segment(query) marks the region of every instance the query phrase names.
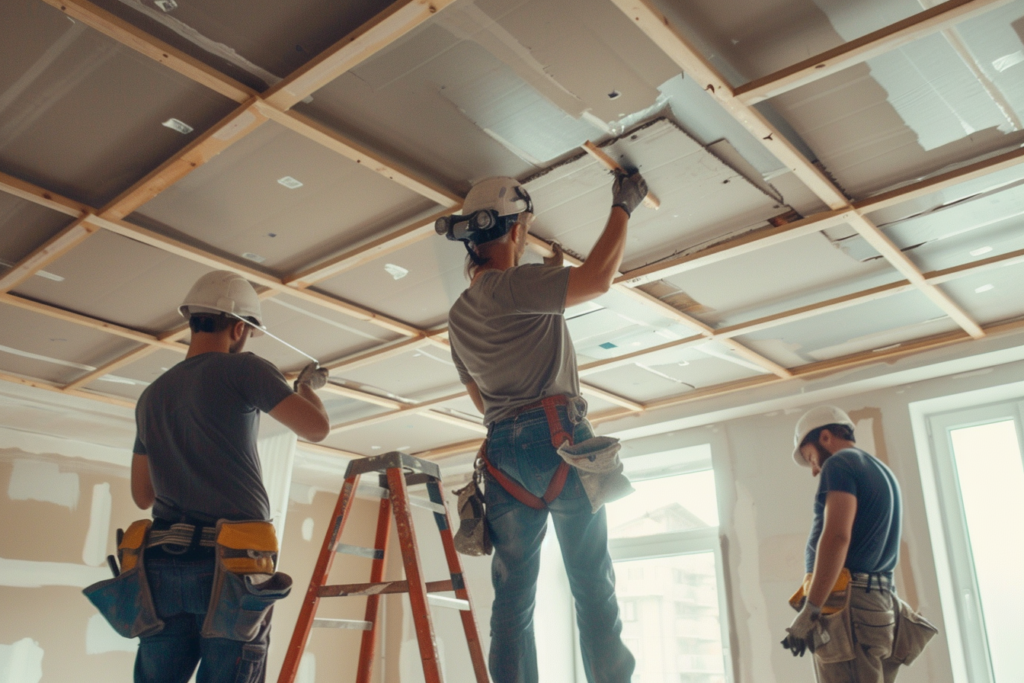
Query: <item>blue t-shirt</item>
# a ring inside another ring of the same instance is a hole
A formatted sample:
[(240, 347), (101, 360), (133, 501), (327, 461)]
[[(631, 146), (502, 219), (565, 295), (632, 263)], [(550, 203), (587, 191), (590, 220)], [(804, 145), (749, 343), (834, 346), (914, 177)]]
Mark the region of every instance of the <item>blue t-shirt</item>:
[(827, 494), (831, 491), (841, 491), (853, 494), (857, 499), (857, 508), (845, 565), (851, 572), (891, 573), (897, 564), (901, 531), (902, 509), (900, 488), (891, 470), (878, 459), (857, 448), (849, 448), (837, 452), (826, 460), (819, 476), (819, 485), (814, 504), (814, 519), (805, 553), (806, 572), (813, 572), (818, 542), (823, 529), (824, 511)]

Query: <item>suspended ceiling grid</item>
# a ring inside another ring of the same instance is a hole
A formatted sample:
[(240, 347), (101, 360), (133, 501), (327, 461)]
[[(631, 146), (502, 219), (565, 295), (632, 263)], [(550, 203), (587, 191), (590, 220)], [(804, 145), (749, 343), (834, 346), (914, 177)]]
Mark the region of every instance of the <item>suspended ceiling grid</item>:
[[(395, 260), (395, 249), (438, 245), (422, 240), (430, 234), (430, 221), (414, 219), (446, 205), (458, 205), (458, 194), (484, 174), (509, 173), (524, 177), (557, 166), (546, 175), (551, 187), (536, 191), (548, 206), (557, 207), (579, 195), (571, 182), (555, 183), (557, 175), (575, 164), (595, 170), (589, 159), (571, 159), (576, 145), (587, 138), (603, 139), (668, 113), (690, 142), (691, 155), (708, 161), (689, 176), (679, 155), (673, 157), (665, 145), (652, 150), (668, 154), (663, 165), (648, 163), (653, 189), (668, 200), (660, 213), (637, 210), (632, 233), (644, 237), (627, 251), (627, 271), (609, 295), (587, 309), (567, 312), (575, 330), (607, 324), (609, 340), (602, 342), (600, 329), (578, 339), (586, 390), (599, 419), (688, 400), (687, 395), (736, 387), (737, 382), (765, 380), (765, 370), (798, 377), (818, 372), (814, 359), (839, 358), (841, 363), (867, 362), (864, 352), (880, 351), (878, 357), (892, 357), (894, 345), (872, 347), (879, 339), (914, 339), (939, 334), (941, 344), (965, 338), (976, 309), (977, 318), (998, 333), (1021, 313), (1002, 291), (1020, 259), (1021, 244), (1011, 235), (1016, 214), (997, 205), (1011, 205), (1013, 188), (991, 179), (1014, 173), (1020, 156), (1015, 152), (925, 182), (926, 190), (911, 185), (886, 202), (886, 211), (932, 201), (931, 213), (940, 216), (958, 181), (966, 180), (983, 188), (966, 193), (989, 207), (992, 219), (954, 243), (939, 234), (911, 246), (899, 239), (932, 229), (929, 216), (908, 211), (891, 221), (865, 227), (878, 196), (853, 203), (798, 163), (790, 170), (770, 156), (778, 153), (732, 123), (716, 124), (715, 107), (737, 96), (727, 86), (691, 106), (672, 97), (687, 86), (690, 76), (679, 79), (680, 61), (694, 60), (697, 84), (707, 75), (706, 66), (679, 35), (694, 31), (695, 23), (668, 37), (655, 35), (628, 10), (624, 15), (610, 3), (586, 15), (582, 29), (567, 19), (579, 16), (580, 3), (457, 3), (439, 12), (399, 2), (357, 34), (357, 40), (337, 43), (316, 59), (278, 54), (277, 61), (253, 48), (253, 37), (269, 30), (280, 40), (259, 43), (272, 52), (272, 45), (330, 44), (322, 29), (332, 22), (244, 26), (248, 41), (239, 38), (232, 53), (209, 51), (209, 43), (184, 45), (169, 19), (131, 0), (110, 0), (105, 4), (129, 23), (111, 22), (100, 9), (85, 2), (61, 3), (78, 20), (59, 30), (67, 19), (41, 3), (27, 0), (14, 4), (21, 34), (34, 34), (33, 62), (15, 73), (3, 96), (11, 104), (42, 80), (57, 78), (60, 87), (43, 88), (56, 105), (65, 95), (75, 104), (75, 89), (106, 77), (112, 84), (92, 84), (98, 103), (90, 101), (77, 109), (79, 120), (25, 116), (25, 102), (0, 120), (10, 140), (0, 147), (5, 189), (20, 198), (0, 205), (12, 225), (0, 246), (15, 261), (27, 259), (0, 277), (17, 334), (10, 341), (31, 347), (40, 343), (45, 325), (74, 326), (75, 352), (53, 352), (58, 363), (16, 356), (26, 363), (2, 367), (14, 379), (23, 374), (71, 387), (70, 392), (102, 397), (100, 384), (116, 384), (129, 397), (180, 351), (161, 351), (182, 337), (180, 327), (174, 326), (172, 293), (183, 292), (193, 278), (186, 269), (236, 268), (265, 290), (267, 312), (274, 328), (309, 349), (318, 343), (317, 356), (339, 358), (331, 412), (341, 422), (330, 444), (345, 451), (347, 442), (360, 453), (399, 446), (379, 443), (399, 432), (423, 437), (407, 448), (437, 454), (467, 447), (480, 435), (447, 362), (442, 329), (426, 330), (443, 321), (444, 305), (388, 316), (359, 301), (355, 291), (337, 283), (338, 276), (317, 287), (308, 269), (326, 256), (342, 252), (328, 263), (351, 263), (358, 283), (384, 272), (382, 261)], [(163, 166), (152, 159), (156, 136), (147, 128), (145, 142), (129, 134), (163, 117), (163, 110), (138, 108), (138, 120), (126, 120), (122, 135), (87, 127), (88, 143), (107, 147), (99, 152), (70, 138), (84, 130), (74, 124), (94, 122), (106, 114), (102, 106), (139, 93), (125, 93), (137, 81), (107, 69), (130, 42), (140, 53), (128, 52), (134, 61), (160, 73), (169, 99), (151, 98), (152, 104), (188, 99), (191, 106), (209, 105), (194, 127), (199, 136), (166, 149), (179, 151)], [(362, 73), (362, 83), (377, 79), (375, 93), (391, 90), (390, 98), (446, 86), (430, 81), (446, 73), (442, 68), (417, 81), (419, 68), (409, 55), (436, 52), (427, 63), (443, 64), (443, 55), (488, 44), (500, 35), (504, 48), (490, 50), (482, 73), (448, 73), (446, 80), (462, 80), (461, 93), (444, 93), (448, 115), (430, 130), (430, 107), (407, 112), (403, 123), (394, 119), (402, 110), (374, 98), (362, 98), (366, 109), (356, 116), (352, 107), (337, 105), (350, 95), (351, 75)], [(832, 264), (838, 278), (828, 279), (829, 266), (801, 270), (794, 280), (782, 262), (773, 278), (739, 269), (752, 294), (770, 291), (745, 302), (724, 285), (737, 279), (727, 268), (732, 258), (759, 248), (785, 248), (791, 262), (829, 260), (822, 256), (822, 233), (841, 250), (829, 255), (834, 260), (837, 255), (849, 260)], [(749, 208), (733, 198), (714, 197), (705, 220), (688, 220), (688, 185), (725, 174), (736, 186), (769, 198), (773, 210), (788, 211), (791, 205), (813, 216), (786, 216), (774, 227), (765, 226), (765, 214), (752, 219)], [(127, 271), (124, 277), (109, 276), (117, 268), (105, 253), (95, 261), (101, 275), (95, 282), (73, 276), (88, 269), (72, 267), (75, 256), (104, 239), (134, 239), (146, 251), (162, 253), (136, 259), (169, 262), (166, 271), (153, 268), (158, 287)], [(268, 181), (283, 166), (305, 164), (310, 199), (275, 203), (258, 180)], [(462, 257), (444, 257), (444, 263), (416, 261), (417, 270), (435, 291), (442, 284), (436, 303), (450, 303), (462, 288), (455, 277)], [(44, 155), (25, 160), (23, 136), (52, 137), (80, 153), (81, 168), (51, 167)], [(519, 80), (511, 90), (525, 96), (515, 99), (511, 116), (486, 108), (469, 111), (473, 92), (487, 93), (487, 76)], [(974, 161), (978, 153), (1008, 147), (1016, 139), (1012, 129), (996, 144), (962, 144), (927, 170)], [(552, 227), (539, 220), (537, 233), (544, 238), (561, 237), (556, 230), (569, 227), (564, 239), (587, 247), (587, 220), (578, 229), (552, 219)], [(959, 5), (1003, 5), (983, 17), (1007, 35), (1003, 25), (1021, 17), (1020, 3), (946, 3)], [(262, 339), (252, 347), (287, 369), (301, 366), (301, 358)], [(82, 50), (89, 74), (73, 72), (70, 76), (55, 66), (68, 51)], [(813, 140), (814, 152), (773, 112), (773, 120), (787, 131), (804, 154), (834, 153), (827, 139)], [(642, 144), (623, 138), (607, 149), (624, 161), (645, 156)], [(184, 23), (186, 17), (216, 34), (224, 18), (204, 16), (193, 8), (171, 18)], [(87, 163), (99, 163), (108, 154), (131, 167), (131, 173), (97, 174)], [(711, 305), (688, 292), (680, 273), (703, 275)], [(842, 322), (829, 325), (846, 340), (816, 337), (820, 320), (845, 310)], [(999, 275), (980, 303), (960, 284)], [(62, 283), (45, 275), (66, 266), (78, 298), (52, 287)], [(285, 64), (300, 71), (258, 96), (278, 76), (263, 70)], [(463, 146), (447, 144), (426, 152), (411, 139), (435, 141), (449, 135)], [(841, 43), (814, 21), (815, 46)], [(586, 43), (588, 52), (569, 53), (552, 36)], [(476, 145), (467, 130), (481, 131), (481, 120), (495, 123), (482, 131), (493, 145)], [(74, 220), (61, 243), (43, 245), (59, 225)], [(337, 17), (338, 39), (352, 29), (353, 12)], [(908, 253), (902, 261), (898, 249), (879, 245), (878, 234), (889, 235)], [(842, 188), (857, 175), (825, 166)], [(913, 250), (926, 248), (942, 253), (930, 260), (914, 260)], [(175, 43), (184, 51), (163, 44), (138, 28), (146, 28)], [(834, 108), (850, 95), (839, 89), (823, 111)], [(625, 332), (615, 319), (636, 321), (640, 332)], [(849, 207), (843, 216), (818, 211), (825, 206)], [(42, 214), (32, 203), (57, 210), (68, 218)], [(111, 334), (109, 349), (90, 337), (92, 334)], [(762, 356), (729, 340), (766, 347)], [(205, 99), (191, 97), (189, 87), (204, 85)], [(393, 247), (379, 235), (397, 226)], [(851, 30), (824, 10), (833, 29)], [(379, 296), (381, 309), (403, 294)], [(911, 174), (892, 179), (899, 186), (918, 179)], [(361, 250), (360, 240), (373, 236), (377, 246)], [(429, 363), (430, 371), (405, 364), (409, 359)], [(614, 32), (631, 50), (612, 48)], [(741, 84), (734, 66), (721, 70)], [(212, 71), (188, 57), (190, 53), (217, 69)], [(446, 155), (484, 153), (461, 161)], [(619, 84), (610, 86), (602, 78), (615, 73)], [(545, 241), (534, 239), (535, 252), (545, 252)], [(948, 93), (973, 98), (973, 88)], [(871, 306), (883, 306), (884, 315), (870, 315)], [(407, 367), (415, 382), (393, 370)], [(902, 313), (935, 315), (918, 321)], [(631, 27), (630, 17), (654, 39)], [(779, 12), (800, 9), (795, 3), (778, 8)], [(920, 272), (938, 263), (945, 271)], [(31, 315), (32, 321), (18, 324), (18, 315)], [(769, 104), (785, 110), (781, 96)], [(678, 176), (658, 179), (659, 169)], [(260, 243), (267, 254), (246, 248)], [(935, 296), (945, 287), (953, 298)], [(676, 226), (666, 216), (684, 216)], [(740, 115), (736, 121), (757, 133)], [(647, 294), (628, 287), (642, 283)], [(88, 240), (74, 231), (87, 227)], [(460, 169), (454, 178), (441, 169)], [(399, 344), (416, 344), (392, 354)], [(81, 25), (99, 28), (100, 32), (83, 31)], [(815, 87), (815, 83), (792, 91), (794, 94)], [(296, 107), (314, 118), (289, 112)], [(711, 224), (711, 232), (701, 233), (700, 226)], [(456, 435), (475, 436), (458, 443)], [(539, 20), (549, 32), (536, 31)], [(237, 76), (242, 71), (241, 83), (222, 72)], [(296, 282), (297, 288), (287, 289), (285, 282)]]

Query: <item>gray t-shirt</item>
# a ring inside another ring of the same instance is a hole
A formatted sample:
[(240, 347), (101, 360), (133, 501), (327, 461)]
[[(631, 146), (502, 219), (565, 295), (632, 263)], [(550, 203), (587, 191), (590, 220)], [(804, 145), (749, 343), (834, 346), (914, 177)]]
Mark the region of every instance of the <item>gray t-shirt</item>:
[(176, 521), (184, 514), (208, 524), (223, 518), (231, 520), (268, 520), (270, 513), (269, 501), (263, 482), (256, 444), (260, 411), (268, 412), (293, 392), (280, 371), (271, 363), (251, 353), (234, 354), (211, 352), (189, 358), (169, 369), (144, 391), (136, 406), (137, 436), (133, 452), (147, 456), (156, 497), (153, 516)]
[(517, 408), (552, 395), (580, 396), (575, 352), (563, 315), (570, 268), (530, 264), (499, 271), (487, 271), (461, 295), (449, 312), (449, 336), (453, 360), (463, 384), (475, 382), (480, 391), (485, 409), (484, 421), (488, 424), (513, 416)]

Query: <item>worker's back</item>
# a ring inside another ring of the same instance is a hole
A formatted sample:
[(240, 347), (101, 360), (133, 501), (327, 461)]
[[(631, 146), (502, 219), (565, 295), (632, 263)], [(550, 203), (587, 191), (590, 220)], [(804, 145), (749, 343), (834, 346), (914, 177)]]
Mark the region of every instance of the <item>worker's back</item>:
[(148, 456), (151, 475), (156, 496), (154, 517), (175, 520), (185, 514), (198, 521), (213, 523), (218, 519), (269, 519), (269, 502), (262, 480), (256, 442), (260, 411), (267, 412), (292, 393), (283, 376), (272, 364), (250, 353), (203, 353), (187, 359), (171, 368), (145, 390), (136, 407), (138, 430), (135, 452)]

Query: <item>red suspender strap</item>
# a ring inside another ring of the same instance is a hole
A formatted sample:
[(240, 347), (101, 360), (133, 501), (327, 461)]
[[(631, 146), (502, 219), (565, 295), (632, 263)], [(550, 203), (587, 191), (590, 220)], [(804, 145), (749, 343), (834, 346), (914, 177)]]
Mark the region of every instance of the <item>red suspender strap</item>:
[[(486, 455), (487, 443), (481, 448), (481, 456), (489, 473), (506, 491), (520, 502), (534, 509), (543, 509), (560, 495), (566, 482), (570, 469), (569, 463), (563, 461), (556, 469), (542, 499), (536, 496), (492, 465)], [(546, 398), (535, 404), (530, 404), (525, 410), (543, 406), (547, 419), (553, 447), (557, 449), (567, 442), (571, 445), (574, 441), (573, 435), (565, 430), (557, 411), (557, 406), (566, 405), (568, 401), (565, 396), (559, 395)]]

